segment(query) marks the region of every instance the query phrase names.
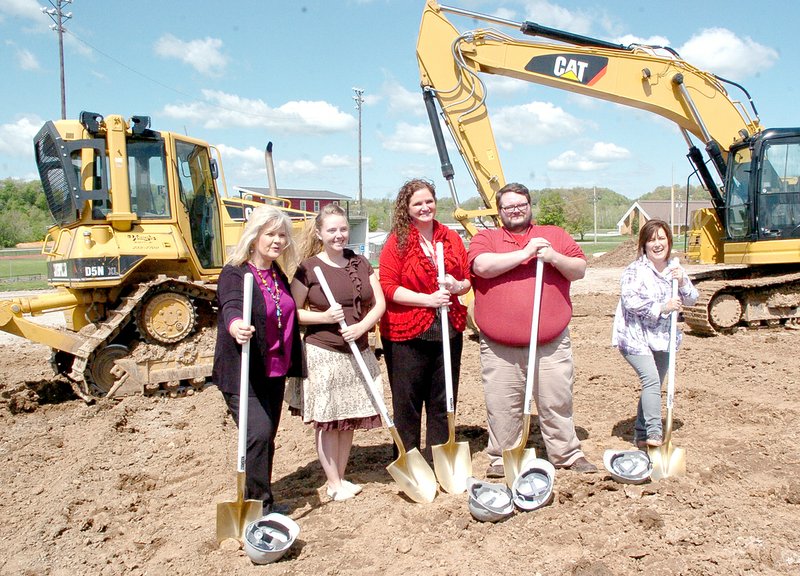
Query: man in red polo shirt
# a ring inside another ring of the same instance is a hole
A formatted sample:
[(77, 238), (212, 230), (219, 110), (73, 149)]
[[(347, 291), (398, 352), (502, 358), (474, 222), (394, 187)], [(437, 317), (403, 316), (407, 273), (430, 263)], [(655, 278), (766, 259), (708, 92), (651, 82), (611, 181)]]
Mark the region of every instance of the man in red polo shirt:
[(503, 228), (482, 231), (471, 239), (468, 254), (473, 280), (475, 320), (480, 330), (481, 363), (489, 432), (488, 453), (491, 461), (486, 477), (503, 478), (502, 451), (517, 446), (522, 434), (523, 408), (535, 284), (536, 257), (544, 262), (541, 310), (537, 346), (538, 372), (535, 376), (533, 393), (548, 457), (554, 466), (584, 473), (597, 472), (597, 467), (585, 458), (574, 428), (572, 391), (574, 376), (573, 360), (568, 325), (573, 311), (569, 294), (570, 282), (584, 278), (587, 261), (582, 250), (567, 232), (558, 226), (532, 225), (530, 194), (525, 185), (513, 183), (500, 188), (495, 197)]

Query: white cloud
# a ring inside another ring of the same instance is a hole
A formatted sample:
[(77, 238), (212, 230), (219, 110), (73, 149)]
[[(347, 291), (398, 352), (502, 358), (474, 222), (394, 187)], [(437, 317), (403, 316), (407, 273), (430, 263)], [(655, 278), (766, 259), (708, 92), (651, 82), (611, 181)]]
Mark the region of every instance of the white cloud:
[(427, 123), (414, 125), (404, 122), (397, 123), (397, 125), (393, 134), (383, 139), (382, 145), (384, 149), (394, 152), (404, 153), (427, 154), (435, 154), (436, 151), (430, 127)]
[(35, 115), (21, 117), (14, 122), (4, 124), (0, 124), (0, 154), (18, 157), (31, 157), (33, 148), (33, 138), (45, 122)]
[[(648, 46), (670, 46), (670, 42), (668, 38), (661, 36), (652, 36), (648, 38), (642, 38), (629, 33), (613, 39), (612, 42), (621, 44), (626, 46), (634, 44)], [(669, 57), (668, 53), (661, 53), (659, 54), (665, 57)]]
[(220, 129), (233, 127), (262, 128), (290, 133), (316, 134), (349, 131), (358, 125), (354, 117), (341, 111), (335, 106), (323, 101), (290, 101), (276, 108), (271, 107), (261, 99), (249, 99), (233, 94), (210, 90), (203, 90), (204, 101), (187, 104), (177, 104), (167, 105), (164, 109), (164, 114), (172, 118), (194, 121), (210, 129)]
[[(264, 154), (264, 150), (252, 146), (242, 149), (222, 144), (216, 146), (220, 153), (226, 173), (226, 179), (229, 186), (236, 182), (242, 182), (252, 185), (260, 185), (266, 187), (268, 183)], [(299, 159), (295, 160), (279, 160), (275, 161), (276, 178), (280, 187), (284, 177), (289, 177), (299, 175), (305, 175), (318, 172), (318, 165), (307, 159)], [(232, 193), (232, 188), (227, 192)]]
[(528, 0), (525, 4), (525, 18), (546, 26), (578, 34), (587, 35), (591, 31), (593, 18), (584, 13), (572, 11), (544, 0)]
[(513, 10), (505, 8), (499, 8), (491, 12), (493, 16), (507, 20), (514, 21), (518, 21), (518, 16)]
[(493, 97), (500, 95), (513, 95), (525, 92), (528, 88), (528, 82), (513, 78), (497, 75), (482, 74), (481, 78), (485, 84), (487, 93)]
[[(352, 157), (335, 154), (330, 154), (322, 157), (321, 163), (323, 167), (335, 168), (342, 167), (351, 167), (355, 164)], [(362, 164), (363, 162), (363, 156), (362, 158)]]
[(630, 157), (630, 151), (613, 143), (603, 142), (596, 142), (592, 147), (588, 153), (589, 158), (599, 161), (611, 161), (625, 159)]
[(386, 81), (381, 90), (388, 101), (388, 109), (390, 113), (397, 115), (406, 115), (411, 114), (415, 116), (422, 116), (426, 114), (421, 90), (417, 92), (413, 92), (407, 89), (396, 81)]
[(613, 143), (605, 142), (595, 142), (587, 152), (578, 152), (574, 150), (568, 150), (547, 162), (548, 169), (556, 171), (591, 172), (603, 169), (613, 162), (630, 158), (630, 151)]
[(31, 71), (40, 69), (40, 65), (35, 55), (27, 49), (19, 49), (16, 51), (17, 65), (23, 70)]
[(21, 17), (33, 20), (39, 20), (44, 17), (41, 12), (40, 7), (41, 6), (37, 0), (3, 0), (0, 3), (0, 18), (4, 15), (8, 15), (14, 17)]
[(548, 161), (547, 167), (555, 171), (575, 171), (584, 172), (595, 171), (604, 168), (607, 164), (600, 162), (596, 162), (580, 155), (574, 151), (570, 150), (564, 152), (552, 160)]
[(694, 36), (682, 46), (678, 50), (682, 58), (696, 67), (733, 80), (739, 80), (757, 73), (772, 66), (778, 60), (778, 54), (776, 50), (756, 42), (749, 37), (739, 38), (732, 32), (724, 28), (713, 28), (703, 30)]
[(516, 143), (523, 144), (543, 144), (580, 134), (583, 130), (582, 121), (549, 102), (538, 102), (534, 101), (523, 105), (504, 107), (498, 110), (492, 116), (494, 132), (498, 147), (509, 149)]
[(276, 173), (289, 176), (297, 175), (301, 175), (313, 173), (318, 170), (317, 166), (311, 161), (307, 159), (298, 159), (292, 161), (282, 160), (277, 162), (276, 167)]
[(221, 39), (207, 37), (203, 39), (197, 39), (186, 42), (181, 40), (170, 34), (166, 34), (156, 41), (154, 48), (156, 54), (165, 58), (174, 58), (190, 65), (202, 74), (210, 76), (218, 76), (222, 74), (227, 64), (227, 59), (222, 52), (223, 43)]

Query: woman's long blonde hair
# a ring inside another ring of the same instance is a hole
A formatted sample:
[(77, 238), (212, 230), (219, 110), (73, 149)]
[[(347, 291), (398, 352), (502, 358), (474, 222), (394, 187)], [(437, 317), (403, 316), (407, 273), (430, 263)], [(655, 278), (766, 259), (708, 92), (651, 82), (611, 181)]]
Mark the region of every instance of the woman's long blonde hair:
[(321, 230), (325, 218), (332, 215), (342, 216), (347, 219), (345, 210), (338, 204), (331, 203), (324, 206), (318, 213), (315, 218), (306, 224), (300, 244), (300, 259), (304, 260), (320, 253), (323, 249), (323, 244), (318, 234)]
[(293, 273), (297, 263), (297, 247), (292, 235), (292, 222), (286, 213), (273, 206), (259, 206), (252, 211), (248, 219), (239, 241), (236, 247), (226, 263), (237, 267), (247, 261), (252, 253), (254, 243), (262, 232), (281, 230), (287, 235), (287, 245), (278, 260), (282, 270), (288, 274)]

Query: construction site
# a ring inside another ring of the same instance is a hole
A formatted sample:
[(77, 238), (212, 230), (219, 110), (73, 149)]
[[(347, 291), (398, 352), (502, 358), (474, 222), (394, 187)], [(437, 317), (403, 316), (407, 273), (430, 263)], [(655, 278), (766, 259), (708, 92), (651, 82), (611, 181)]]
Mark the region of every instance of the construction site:
[[(692, 176), (708, 194), (710, 205), (694, 211), (683, 227), (687, 244), (663, 255), (677, 258), (697, 288), (698, 299), (670, 316), (684, 335), (667, 384), (667, 421), (663, 449), (647, 451), (647, 462), (680, 454), (680, 466), (656, 462), (653, 474), (628, 483), (608, 469), (608, 451), (632, 450), (640, 381), (610, 340), (623, 270), (638, 257), (634, 234), (648, 219), (639, 212), (628, 221), (631, 239), (608, 253), (589, 257), (586, 276), (571, 284), (572, 316), (569, 326), (575, 365), (574, 425), (585, 455), (598, 471), (554, 470), (551, 502), (530, 511), (519, 508), (499, 522), (482, 522), (470, 511), (465, 494), (432, 475), (425, 498), (393, 474), (393, 443), (405, 454), (387, 414), (380, 412), (384, 428), (357, 431), (347, 473), (364, 491), (341, 502), (332, 498), (317, 456), (314, 430), (283, 406), (276, 444), (271, 490), (301, 531), (279, 560), (268, 566), (255, 566), (241, 537), (221, 537), (219, 503), (230, 499), (233, 471), (244, 481), (243, 434), (237, 454), (237, 427), (211, 378), (219, 308), (217, 282), (236, 248), (254, 211), (268, 205), (287, 222), (283, 240), (299, 235), (316, 214), (278, 194), (271, 142), (264, 151), (267, 189), (227, 188), (219, 149), (198, 137), (160, 129), (149, 116), (82, 111), (74, 119), (45, 120), (33, 139), (33, 155), (52, 222), (41, 244), (49, 289), (5, 294), (0, 299), (0, 439), (3, 531), (0, 574), (333, 574), (534, 574), (544, 576), (791, 574), (800, 573), (800, 450), (797, 352), (800, 334), (800, 128), (764, 127), (745, 88), (687, 63), (673, 49), (636, 43), (623, 45), (552, 28), (425, 2), (417, 42), (422, 107), (426, 110), (443, 178), (448, 185), (467, 244), (478, 231), (503, 227), (497, 197), (506, 181), (487, 106), (490, 75), (507, 77), (648, 112), (674, 124), (687, 145)], [(473, 324), (464, 336), (457, 409), (448, 409), (451, 437), (467, 444), (470, 475), (482, 480), (489, 464), (487, 419), (477, 329)], [(457, 151), (473, 181), (483, 206), (469, 211), (460, 206), (449, 152)], [(522, 437), (541, 459), (547, 456), (534, 410), (529, 434)], [(447, 19), (464, 16), (483, 27), (464, 33)], [(392, 406), (386, 363), (380, 361), (384, 398)], [(422, 468), (437, 460), (423, 435)], [(277, 325), (281, 329), (280, 288), (273, 268)], [(532, 207), (529, 202), (501, 208), (519, 214)], [(360, 214), (361, 245), (366, 245), (367, 218)], [(516, 27), (525, 40), (497, 31)], [(443, 256), (438, 287), (445, 286)]]

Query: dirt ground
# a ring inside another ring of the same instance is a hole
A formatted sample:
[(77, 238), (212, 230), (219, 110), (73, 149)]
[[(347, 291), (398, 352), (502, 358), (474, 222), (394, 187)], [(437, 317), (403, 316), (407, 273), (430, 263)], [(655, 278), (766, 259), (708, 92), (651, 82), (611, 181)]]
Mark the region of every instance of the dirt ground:
[[(800, 574), (800, 453), (797, 351), (800, 347), (800, 331), (768, 329), (707, 338), (687, 334), (677, 362), (674, 444), (687, 449), (687, 475), (635, 486), (618, 484), (602, 468), (604, 450), (629, 448), (638, 390), (632, 370), (608, 343), (621, 266), (612, 253), (596, 260), (585, 279), (573, 285), (574, 317), (571, 325), (576, 366), (575, 421), (587, 457), (601, 466), (600, 473), (585, 475), (558, 470), (553, 503), (535, 512), (519, 513), (500, 524), (478, 523), (470, 517), (465, 496), (439, 493), (432, 504), (416, 504), (405, 498), (384, 468), (391, 460), (391, 438), (384, 429), (357, 433), (347, 475), (364, 486), (363, 494), (347, 502), (330, 502), (325, 495), (311, 430), (285, 411), (279, 432), (274, 479), (277, 500), (289, 504), (302, 533), (281, 562), (257, 567), (230, 541), (221, 547), (215, 541), (216, 503), (235, 497), (236, 429), (216, 388), (179, 399), (133, 397), (88, 405), (70, 396), (68, 384), (51, 381), (46, 348), (14, 340), (0, 344), (0, 516), (0, 575), (320, 574), (325, 575), (491, 574), (656, 575)], [(465, 345), (456, 439), (470, 442), (474, 474), (482, 479), (488, 462), (485, 453), (487, 438), (477, 343), (471, 339)], [(534, 425), (531, 442), (543, 454), (538, 428)]]

